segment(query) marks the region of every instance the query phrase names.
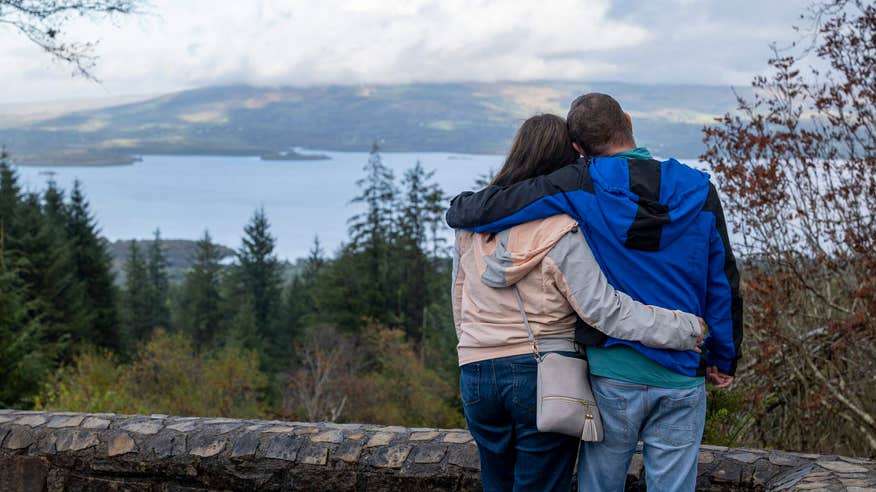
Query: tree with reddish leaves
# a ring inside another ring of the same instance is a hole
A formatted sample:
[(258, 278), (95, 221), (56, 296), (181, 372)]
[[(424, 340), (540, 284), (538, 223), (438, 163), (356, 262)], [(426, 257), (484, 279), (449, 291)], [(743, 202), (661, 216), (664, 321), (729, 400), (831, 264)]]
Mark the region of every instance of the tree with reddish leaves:
[(807, 16), (809, 45), (798, 57), (777, 49), (769, 64), (772, 74), (753, 79), (754, 98), (739, 98), (737, 111), (718, 119), (716, 124), (704, 129), (707, 150), (702, 159), (710, 163), (725, 195), (725, 207), (742, 242), (739, 249), (745, 261), (746, 324), (751, 327), (747, 353), (751, 355), (741, 374), (741, 381), (755, 389), (752, 410), (757, 414), (748, 436), (755, 444), (807, 450), (876, 456), (876, 272), (876, 27), (876, 4), (859, 0), (825, 0), (813, 6)]

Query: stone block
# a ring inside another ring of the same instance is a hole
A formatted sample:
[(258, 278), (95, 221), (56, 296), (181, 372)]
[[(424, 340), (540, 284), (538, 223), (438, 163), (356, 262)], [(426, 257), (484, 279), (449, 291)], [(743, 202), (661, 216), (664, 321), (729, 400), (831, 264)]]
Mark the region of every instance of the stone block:
[(55, 428), (78, 427), (82, 423), (86, 416), (80, 415), (75, 415), (73, 416), (57, 416), (52, 418), (46, 425), (46, 427), (51, 428)]
[(780, 466), (793, 466), (797, 465), (800, 461), (799, 459), (791, 455), (783, 454), (771, 453), (769, 456), (769, 460), (772, 464)]
[(871, 483), (866, 480), (860, 479), (848, 479), (840, 478), (840, 482), (846, 487), (866, 487), (872, 485)]
[(772, 490), (784, 490), (792, 487), (798, 483), (812, 471), (813, 465), (809, 464), (798, 469), (794, 469), (779, 478), (772, 481), (770, 485)]
[(151, 420), (145, 420), (141, 421), (137, 421), (126, 424), (122, 426), (122, 429), (128, 431), (140, 434), (149, 435), (158, 433), (164, 426), (162, 422)]
[(738, 483), (740, 480), (742, 472), (742, 466), (732, 461), (723, 461), (712, 471), (711, 476), (712, 480), (716, 482), (729, 483)]
[(829, 490), (831, 483), (829, 482), (815, 481), (817, 482), (800, 483), (795, 486), (795, 490), (820, 490), (822, 491)]
[(325, 465), (328, 460), (329, 449), (324, 446), (318, 446), (312, 445), (306, 447), (298, 453), (298, 462), (303, 464), (316, 465)]
[(87, 429), (106, 429), (111, 425), (111, 421), (106, 419), (95, 417), (87, 417), (80, 426)]
[(289, 433), (294, 431), (294, 427), (288, 426), (275, 426), (262, 430), (263, 433)]
[(865, 473), (871, 470), (863, 466), (842, 461), (820, 461), (815, 464), (821, 467), (834, 472), (841, 473)]
[(462, 446), (455, 446), (450, 448), (448, 463), (452, 465), (457, 466), (464, 469), (478, 471), (480, 470), (479, 455), (477, 447), (473, 444)]
[(265, 447), (264, 455), (266, 458), (279, 459), (289, 461), (294, 461), (301, 446), (301, 441), (291, 436), (285, 435), (279, 435), (272, 437)]
[(210, 425), (208, 432), (219, 435), (225, 434), (237, 429), (240, 428), (242, 424), (238, 422), (239, 423), (226, 423)]
[(129, 453), (134, 451), (136, 446), (135, 442), (128, 433), (122, 433), (112, 437), (108, 443), (108, 456), (112, 457)]
[(255, 454), (259, 444), (259, 434), (253, 432), (251, 433), (244, 433), (235, 441), (231, 451), (231, 456), (236, 458), (238, 457), (251, 456)]
[(189, 432), (194, 430), (198, 428), (199, 423), (196, 421), (185, 421), (181, 422), (176, 422), (173, 424), (167, 426), (167, 429), (169, 429), (181, 432)]
[(413, 459), (416, 464), (429, 464), (440, 463), (443, 459), (447, 451), (447, 447), (438, 445), (423, 445), (416, 448)]
[(382, 432), (377, 432), (371, 436), (367, 443), (366, 442), (366, 447), (385, 446), (389, 444), (396, 436), (396, 433)]
[(13, 450), (25, 449), (35, 442), (34, 434), (30, 430), (23, 428), (15, 428), (17, 429), (12, 429), (4, 441), (4, 447)]
[(217, 455), (225, 449), (226, 443), (225, 439), (217, 439), (204, 444), (193, 447), (189, 453), (189, 454), (201, 457), (211, 457)]
[(739, 453), (732, 453), (725, 455), (726, 458), (738, 461), (749, 464), (753, 463), (762, 457), (761, 455), (747, 452), (743, 452)]
[(59, 436), (55, 433), (52, 433), (45, 435), (37, 441), (36, 446), (37, 451), (41, 454), (46, 454), (46, 455), (55, 453), (57, 451), (56, 446), (57, 441)]
[(460, 444), (469, 442), (473, 440), (473, 438), (469, 432), (453, 432), (449, 433), (444, 437), (443, 442), (450, 443), (458, 443)]
[(300, 435), (315, 434), (320, 432), (320, 429), (317, 427), (299, 427), (301, 428), (297, 428), (292, 432), (296, 435)]
[(47, 420), (44, 416), (40, 415), (25, 415), (25, 416), (18, 418), (14, 423), (19, 425), (23, 425), (31, 427), (36, 427), (45, 424)]
[(874, 461), (862, 458), (856, 458), (841, 456), (839, 459), (850, 463), (870, 465), (872, 466), (876, 465)]
[(313, 442), (322, 443), (339, 443), (343, 441), (343, 436), (341, 430), (330, 430), (332, 431), (323, 432), (312, 436), (310, 440)]
[(431, 431), (426, 432), (413, 432), (409, 437), (409, 441), (430, 441), (434, 439), (440, 435), (440, 432)]
[(180, 456), (186, 454), (187, 444), (187, 435), (185, 434), (170, 432), (166, 432), (157, 434), (146, 442), (144, 447), (145, 451), (152, 453), (161, 458), (165, 458), (173, 456)]
[(56, 448), (58, 452), (69, 451), (80, 451), (98, 445), (99, 441), (97, 434), (91, 431), (85, 430), (76, 430), (59, 435), (56, 444)]
[(372, 464), (377, 467), (384, 468), (400, 468), (412, 450), (412, 446), (406, 445), (396, 445), (380, 449), (373, 457)]
[(358, 463), (362, 451), (364, 447), (361, 442), (351, 441), (346, 441), (341, 443), (336, 450), (332, 452), (332, 457), (347, 463)]

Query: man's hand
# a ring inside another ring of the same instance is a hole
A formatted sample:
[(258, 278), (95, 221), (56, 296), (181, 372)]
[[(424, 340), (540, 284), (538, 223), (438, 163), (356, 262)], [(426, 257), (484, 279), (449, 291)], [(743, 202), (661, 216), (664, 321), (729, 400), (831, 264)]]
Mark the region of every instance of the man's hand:
[(706, 378), (707, 382), (713, 384), (718, 388), (727, 388), (732, 384), (736, 377), (724, 374), (720, 372), (716, 366), (708, 366), (706, 372)]
[(702, 345), (705, 339), (709, 332), (707, 323), (702, 319), (698, 318), (700, 324), (701, 330), (701, 334), (696, 341), (696, 345), (692, 350), (697, 353), (702, 353), (701, 345)]

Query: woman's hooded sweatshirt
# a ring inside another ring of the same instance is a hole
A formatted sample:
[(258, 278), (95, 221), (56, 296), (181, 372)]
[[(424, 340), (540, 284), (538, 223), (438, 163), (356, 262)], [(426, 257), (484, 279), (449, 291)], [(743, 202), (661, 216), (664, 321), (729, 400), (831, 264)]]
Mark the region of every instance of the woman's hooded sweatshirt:
[(452, 297), (460, 365), (483, 360), (531, 353), (531, 348), (512, 286), (518, 286), (524, 309), (537, 339), (574, 339), (577, 317), (610, 337), (636, 341), (650, 347), (680, 350), (692, 350), (701, 334), (700, 319), (694, 315), (643, 304), (614, 289), (603, 274), (575, 220), (564, 214), (521, 224), (496, 234), (457, 231), (454, 257)]

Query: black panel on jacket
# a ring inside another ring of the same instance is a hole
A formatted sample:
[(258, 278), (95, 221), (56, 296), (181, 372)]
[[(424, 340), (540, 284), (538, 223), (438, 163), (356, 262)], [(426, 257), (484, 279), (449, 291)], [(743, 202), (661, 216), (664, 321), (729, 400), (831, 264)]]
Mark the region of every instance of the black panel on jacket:
[(635, 219), (628, 230), (625, 244), (626, 248), (649, 251), (659, 251), (662, 229), (663, 225), (669, 223), (668, 207), (659, 202), (659, 196), (661, 177), (661, 162), (654, 160), (643, 160), (633, 159), (628, 161), (629, 177), (629, 187), (632, 192), (639, 196), (638, 207)]
[(736, 360), (732, 362), (729, 375), (735, 375), (737, 361), (741, 354), (740, 350), (743, 338), (743, 302), (740, 292), (740, 277), (734, 255), (732, 251), (727, 231), (725, 218), (718, 193), (714, 185), (710, 183), (709, 192), (702, 210), (714, 213), (716, 221), (715, 226), (721, 238), (725, 253), (724, 272), (730, 285), (731, 295), (731, 312)]
[(450, 227), (456, 229), (469, 229), (489, 224), (518, 212), (542, 198), (570, 191), (583, 190), (593, 193), (593, 185), (589, 175), (589, 160), (582, 158), (576, 163), (559, 169), (550, 174), (530, 179), (506, 186), (490, 186), (477, 192), (464, 192), (453, 198), (445, 218)]

